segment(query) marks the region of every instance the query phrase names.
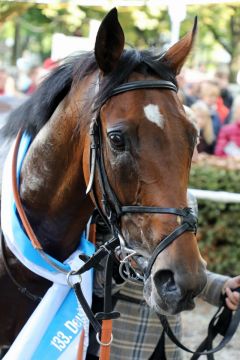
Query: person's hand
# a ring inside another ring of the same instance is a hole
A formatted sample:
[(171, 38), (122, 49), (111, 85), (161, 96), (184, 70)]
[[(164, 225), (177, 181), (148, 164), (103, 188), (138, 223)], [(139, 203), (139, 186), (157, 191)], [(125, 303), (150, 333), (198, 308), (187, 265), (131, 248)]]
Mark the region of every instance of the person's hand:
[(226, 299), (225, 299), (227, 307), (231, 310), (236, 310), (240, 304), (240, 293), (236, 292), (238, 291), (233, 291), (230, 289), (234, 289), (240, 287), (240, 275), (227, 280), (227, 281), (224, 286), (224, 287), (226, 294)]

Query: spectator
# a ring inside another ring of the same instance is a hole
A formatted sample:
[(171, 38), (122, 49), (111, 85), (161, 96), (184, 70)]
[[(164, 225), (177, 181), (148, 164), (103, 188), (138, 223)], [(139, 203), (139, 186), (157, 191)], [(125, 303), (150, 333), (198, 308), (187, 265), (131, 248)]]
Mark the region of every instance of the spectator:
[(215, 74), (215, 79), (219, 87), (220, 91), (220, 95), (217, 100), (217, 110), (219, 114), (220, 118), (222, 124), (225, 124), (229, 122), (230, 116), (230, 112), (233, 100), (233, 97), (231, 93), (228, 88), (229, 84), (229, 71), (225, 70), (218, 70)]
[(0, 69), (0, 96), (5, 95), (6, 93), (6, 88), (8, 75), (5, 69), (1, 68)]
[(212, 120), (211, 117), (208, 107), (203, 101), (199, 100), (193, 104), (191, 108), (193, 111), (195, 118), (195, 120), (199, 128), (200, 133), (199, 140), (197, 147), (198, 152), (204, 152), (209, 154), (213, 154), (214, 153), (215, 141), (215, 137)]
[(0, 96), (6, 95), (9, 96), (15, 96), (19, 95), (16, 90), (14, 78), (8, 74), (7, 70), (3, 68), (0, 68)]
[(220, 156), (227, 156), (240, 157), (240, 96), (237, 96), (234, 101), (232, 107), (231, 120), (230, 118), (231, 123), (223, 126), (219, 134), (215, 150), (215, 155)]
[(27, 95), (31, 95), (34, 91), (35, 92), (38, 87), (43, 79), (45, 74), (45, 70), (40, 66), (35, 66), (31, 68), (28, 75), (31, 81), (29, 86), (25, 91), (25, 92)]
[(19, 93), (16, 90), (15, 85), (15, 81), (13, 77), (8, 75), (8, 73), (6, 69), (2, 68), (0, 68), (0, 128), (5, 125), (6, 122), (9, 114), (12, 110), (18, 106), (24, 101), (24, 97)]
[(220, 94), (223, 101), (223, 104), (230, 110), (233, 102), (233, 97), (229, 89), (229, 72), (226, 68), (226, 70), (220, 70), (216, 71), (215, 75), (215, 79), (217, 82), (219, 86), (220, 90)]
[(185, 78), (185, 75), (182, 71), (177, 77), (177, 81), (179, 89), (178, 94), (178, 95), (180, 99), (183, 104), (189, 107), (197, 100), (196, 94), (196, 90), (197, 84), (195, 84), (187, 83), (187, 82)]
[(217, 112), (219, 115), (219, 117), (222, 125), (228, 121), (228, 116), (230, 112), (230, 110), (224, 105), (223, 98), (220, 96), (218, 96), (216, 103)]
[(217, 83), (213, 81), (207, 80), (209, 81), (203, 81), (200, 85), (200, 90), (199, 94), (200, 98), (208, 107), (212, 121), (215, 136), (216, 140), (221, 127), (221, 124), (220, 117), (217, 111), (217, 100), (220, 94), (220, 90)]

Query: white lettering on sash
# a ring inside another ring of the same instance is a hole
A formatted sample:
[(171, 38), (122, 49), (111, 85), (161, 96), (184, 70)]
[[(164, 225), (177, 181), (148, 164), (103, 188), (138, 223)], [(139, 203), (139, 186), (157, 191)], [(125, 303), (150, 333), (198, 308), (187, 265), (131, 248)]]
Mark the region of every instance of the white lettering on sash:
[[(74, 337), (75, 336), (67, 334), (62, 331), (57, 331), (56, 335), (54, 335), (50, 342), (50, 344), (56, 348), (59, 352), (61, 352), (69, 345), (71, 341)], [(79, 330), (83, 328), (84, 320), (85, 316), (79, 312), (78, 312), (75, 317), (71, 320), (69, 320), (65, 321), (64, 326), (66, 328), (66, 332), (75, 335), (78, 334)]]

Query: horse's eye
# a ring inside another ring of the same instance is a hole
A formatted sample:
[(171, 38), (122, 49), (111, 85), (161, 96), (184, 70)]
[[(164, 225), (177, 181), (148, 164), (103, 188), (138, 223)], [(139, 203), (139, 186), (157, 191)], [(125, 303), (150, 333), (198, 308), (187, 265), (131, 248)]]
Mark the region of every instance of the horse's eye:
[(108, 136), (112, 146), (116, 149), (119, 150), (124, 150), (125, 145), (124, 138), (122, 134), (118, 132), (112, 132), (108, 134)]

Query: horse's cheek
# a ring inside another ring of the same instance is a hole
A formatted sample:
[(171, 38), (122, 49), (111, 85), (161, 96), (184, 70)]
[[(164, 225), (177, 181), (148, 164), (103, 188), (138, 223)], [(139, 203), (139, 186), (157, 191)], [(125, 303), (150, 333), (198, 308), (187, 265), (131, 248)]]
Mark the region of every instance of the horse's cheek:
[(119, 157), (111, 162), (111, 174), (113, 178), (113, 186), (117, 188), (117, 192), (121, 197), (120, 201), (124, 204), (127, 200), (128, 203), (135, 203), (138, 190), (139, 177), (136, 162), (133, 161), (131, 155), (125, 153)]

